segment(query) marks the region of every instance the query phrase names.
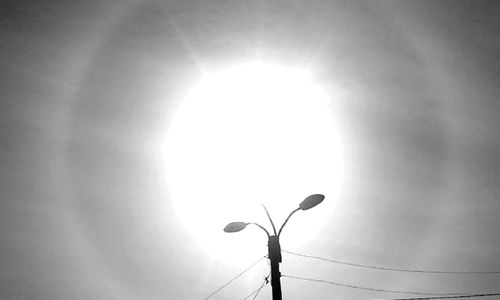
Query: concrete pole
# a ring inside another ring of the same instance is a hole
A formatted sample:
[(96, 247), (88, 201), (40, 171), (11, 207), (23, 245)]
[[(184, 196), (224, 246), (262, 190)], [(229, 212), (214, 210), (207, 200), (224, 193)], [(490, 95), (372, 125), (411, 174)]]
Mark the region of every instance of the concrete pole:
[(279, 240), (279, 236), (274, 235), (269, 237), (268, 246), (268, 253), (270, 261), (271, 269), (271, 273), (272, 299), (275, 300), (282, 300), (281, 284), (280, 279), (281, 276), (279, 268), (279, 264), (282, 260), (281, 254), (281, 250)]

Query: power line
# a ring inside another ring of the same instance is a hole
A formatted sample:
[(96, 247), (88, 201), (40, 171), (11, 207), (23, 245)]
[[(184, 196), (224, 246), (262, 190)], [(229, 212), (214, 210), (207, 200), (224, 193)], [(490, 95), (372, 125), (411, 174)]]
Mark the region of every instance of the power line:
[(438, 299), (444, 299), (463, 298), (482, 297), (500, 296), (500, 293), (488, 293), (484, 294), (477, 294), (463, 295), (449, 296), (429, 297), (409, 298), (401, 298), (385, 299), (388, 300), (419, 300)]
[(216, 294), (221, 290), (230, 284), (235, 280), (241, 276), (252, 268), (256, 265), (262, 260), (267, 257), (267, 255), (260, 258), (255, 262), (247, 268), (235, 276), (206, 297), (206, 298), (203, 299), (206, 300), (210, 298)]
[(269, 275), (267, 275), (264, 279), (263, 283), (255, 290), (244, 298), (242, 299), (245, 300), (246, 300), (253, 296), (252, 300), (255, 300), (262, 289), (263, 287), (269, 283)]
[[(271, 274), (271, 269), (270, 269), (268, 275), (264, 277), (264, 280), (260, 287), (243, 299), (244, 300), (245, 300), (253, 295), (255, 296), (251, 299), (254, 300), (255, 300), (262, 289), (263, 287), (269, 283), (269, 278)], [(271, 268), (270, 263), (269, 261), (268, 267)]]
[(375, 269), (379, 270), (401, 272), (421, 273), (438, 274), (460, 274), (464, 275), (469, 274), (500, 274), (500, 271), (449, 271), (427, 270), (404, 269), (400, 268), (392, 268), (376, 266), (353, 263), (342, 261), (325, 258), (323, 257), (307, 255), (285, 250), (282, 249), (282, 252), (297, 256), (314, 259), (320, 260), (333, 263), (363, 268)]
[(288, 275), (281, 275), (281, 277), (293, 278), (294, 279), (309, 281), (323, 283), (344, 287), (373, 291), (381, 292), (396, 293), (410, 294), (419, 295), (423, 295), (444, 296), (453, 296), (464, 295), (461, 293), (431, 293), (425, 292), (407, 291), (399, 290), (383, 289), (366, 287), (346, 284), (318, 279), (301, 277)]

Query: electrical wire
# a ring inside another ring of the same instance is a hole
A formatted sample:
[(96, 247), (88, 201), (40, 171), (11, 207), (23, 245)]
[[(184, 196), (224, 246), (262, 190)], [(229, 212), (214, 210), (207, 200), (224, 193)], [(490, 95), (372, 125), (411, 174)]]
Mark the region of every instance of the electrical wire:
[(206, 300), (210, 298), (216, 294), (221, 290), (230, 284), (234, 281), (252, 268), (265, 258), (267, 258), (267, 255), (260, 258), (255, 262), (247, 268), (235, 276), (206, 297), (206, 298), (203, 299)]
[(363, 268), (366, 268), (379, 270), (401, 272), (419, 273), (440, 274), (459, 274), (463, 275), (472, 274), (500, 274), (500, 271), (449, 271), (427, 270), (420, 270), (396, 268), (392, 268), (376, 266), (367, 265), (336, 260), (321, 257), (302, 254), (282, 249), (282, 252), (297, 256), (302, 257), (320, 260), (333, 263)]
[(301, 280), (316, 282), (329, 284), (338, 286), (364, 290), (393, 293), (411, 294), (416, 295), (421, 295), (444, 296), (454, 296), (465, 295), (460, 293), (435, 293), (425, 292), (407, 291), (399, 290), (383, 289), (366, 287), (346, 284), (318, 279), (301, 277), (288, 275), (280, 275), (283, 277)]
[(244, 298), (242, 299), (245, 300), (249, 299), (252, 295), (255, 296), (251, 299), (254, 300), (255, 300), (262, 289), (263, 287), (269, 283), (269, 278), (271, 275), (271, 270), (270, 261), (268, 261), (269, 272), (267, 276), (264, 277), (264, 280), (262, 284), (255, 290)]
[(255, 290), (244, 298), (242, 299), (245, 300), (246, 300), (253, 296), (252, 300), (255, 300), (260, 292), (263, 288), (263, 287), (269, 283), (269, 275), (265, 277), (263, 283)]
[(438, 299), (445, 299), (464, 298), (483, 297), (500, 296), (500, 293), (488, 293), (484, 294), (477, 294), (463, 295), (449, 296), (429, 297), (408, 298), (402, 298), (384, 299), (387, 300), (419, 300)]

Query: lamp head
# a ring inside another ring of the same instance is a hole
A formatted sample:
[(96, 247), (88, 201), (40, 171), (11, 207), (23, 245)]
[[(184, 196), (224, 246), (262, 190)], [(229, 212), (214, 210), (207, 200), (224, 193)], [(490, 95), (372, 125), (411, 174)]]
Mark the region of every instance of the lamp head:
[(224, 227), (224, 231), (228, 233), (238, 232), (246, 228), (247, 223), (243, 222), (231, 222)]
[(320, 203), (324, 200), (325, 196), (321, 194), (313, 194), (304, 199), (300, 204), (299, 207), (302, 210), (306, 210), (310, 209), (314, 207)]

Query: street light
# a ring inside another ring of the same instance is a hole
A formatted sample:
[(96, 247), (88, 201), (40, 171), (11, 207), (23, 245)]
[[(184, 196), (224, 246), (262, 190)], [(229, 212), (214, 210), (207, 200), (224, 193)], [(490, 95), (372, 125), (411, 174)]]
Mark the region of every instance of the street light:
[(268, 230), (258, 223), (236, 222), (232, 222), (224, 227), (224, 231), (230, 233), (238, 232), (246, 228), (247, 225), (256, 225), (265, 232), (268, 237), (268, 256), (270, 260), (271, 270), (271, 283), (273, 300), (282, 300), (279, 264), (282, 260), (281, 253), (281, 249), (279, 241), (279, 237), (285, 225), (293, 214), (300, 210), (307, 210), (316, 206), (324, 200), (325, 196), (320, 194), (314, 194), (307, 197), (300, 203), (299, 207), (292, 211), (281, 226), (278, 232), (277, 232), (273, 221), (266, 207), (262, 205), (272, 226), (274, 235), (270, 235)]

